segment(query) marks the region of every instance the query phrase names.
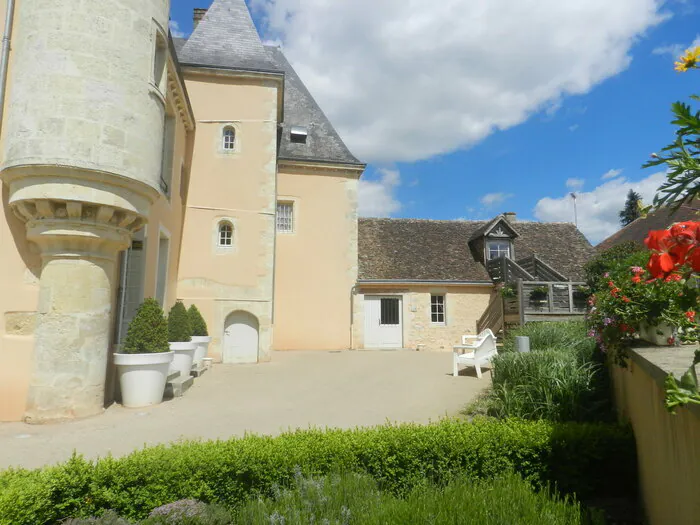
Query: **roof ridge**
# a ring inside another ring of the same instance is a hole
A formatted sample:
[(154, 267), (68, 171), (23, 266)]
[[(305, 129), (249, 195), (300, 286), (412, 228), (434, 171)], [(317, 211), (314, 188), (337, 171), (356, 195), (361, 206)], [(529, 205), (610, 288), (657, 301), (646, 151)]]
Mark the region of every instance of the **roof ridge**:
[(271, 72), (278, 71), (264, 47), (253, 21), (245, 0), (214, 0), (203, 18), (196, 27), (182, 48), (180, 60), (184, 64), (206, 66), (227, 69), (239, 69), (252, 71)]
[(393, 221), (398, 222), (398, 221), (411, 222), (426, 222), (449, 223), (480, 223), (487, 222), (487, 220), (477, 219), (440, 219), (418, 218), (404, 218), (382, 217), (359, 217), (359, 220), (389, 221)]

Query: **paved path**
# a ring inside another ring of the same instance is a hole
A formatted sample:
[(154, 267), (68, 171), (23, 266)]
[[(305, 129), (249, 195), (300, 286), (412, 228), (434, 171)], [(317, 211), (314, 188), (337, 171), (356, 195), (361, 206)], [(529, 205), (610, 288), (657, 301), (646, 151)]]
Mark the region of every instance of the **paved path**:
[(259, 365), (218, 365), (202, 376), (184, 396), (147, 409), (125, 409), (118, 405), (111, 406), (103, 415), (75, 422), (37, 426), (20, 423), (0, 423), (0, 470), (12, 465), (34, 467), (66, 460), (74, 450), (91, 458), (111, 454), (120, 456), (147, 445), (186, 439), (224, 439), (246, 433), (277, 434), (286, 430), (311, 426), (351, 428), (393, 422), (428, 422), (448, 415), (455, 415), (484, 388), (491, 383), (488, 373), (479, 381), (472, 373), (455, 378), (451, 376), (451, 353), (388, 352), (279, 352), (274, 354), (272, 362)]

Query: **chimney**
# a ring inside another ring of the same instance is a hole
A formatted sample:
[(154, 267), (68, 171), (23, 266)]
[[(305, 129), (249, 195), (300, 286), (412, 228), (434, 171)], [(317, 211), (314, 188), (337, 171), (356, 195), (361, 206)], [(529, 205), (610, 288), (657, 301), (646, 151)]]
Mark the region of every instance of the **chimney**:
[(207, 8), (195, 8), (193, 14), (193, 28), (194, 30), (202, 19), (203, 19), (207, 12)]
[(506, 212), (503, 214), (507, 221), (511, 223), (515, 223), (517, 220), (517, 216), (515, 212)]

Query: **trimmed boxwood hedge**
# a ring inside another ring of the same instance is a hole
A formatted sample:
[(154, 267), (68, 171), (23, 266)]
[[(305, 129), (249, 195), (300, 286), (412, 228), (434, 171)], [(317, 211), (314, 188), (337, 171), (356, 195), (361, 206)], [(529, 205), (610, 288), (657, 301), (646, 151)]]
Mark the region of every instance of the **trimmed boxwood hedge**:
[(562, 493), (576, 494), (579, 499), (633, 495), (636, 491), (636, 463), (634, 438), (628, 428), (615, 425), (484, 420), (472, 422), (449, 420), (426, 426), (412, 424), (352, 430), (306, 430), (270, 437), (248, 436), (244, 438), (213, 442), (190, 442), (144, 449), (119, 459), (108, 457), (92, 463), (77, 455), (64, 464), (33, 471), (11, 469), (0, 474), (0, 524), (27, 525), (49, 524), (70, 516), (87, 517), (111, 509), (128, 518), (145, 518), (154, 507), (188, 497), (234, 508), (252, 497), (271, 494), (274, 486), (289, 483), (300, 468), (304, 475), (316, 476), (339, 471), (368, 473), (385, 489), (401, 495), (426, 480), (441, 484), (448, 482), (457, 473), (476, 479), (492, 478), (511, 469), (537, 485), (554, 483)]

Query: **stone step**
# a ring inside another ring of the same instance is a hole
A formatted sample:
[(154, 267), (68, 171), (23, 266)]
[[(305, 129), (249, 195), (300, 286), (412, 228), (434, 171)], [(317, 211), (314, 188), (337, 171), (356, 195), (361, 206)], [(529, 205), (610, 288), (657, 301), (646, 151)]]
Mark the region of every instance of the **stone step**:
[(205, 363), (199, 362), (201, 363), (194, 363), (191, 370), (191, 375), (195, 377), (199, 377), (204, 374), (207, 370), (207, 367), (203, 364)]
[(165, 393), (165, 398), (167, 399), (175, 397), (179, 397), (183, 396), (186, 391), (191, 387), (194, 382), (194, 377), (190, 376), (185, 378), (179, 376), (179, 372), (177, 377), (171, 381), (166, 384)]

